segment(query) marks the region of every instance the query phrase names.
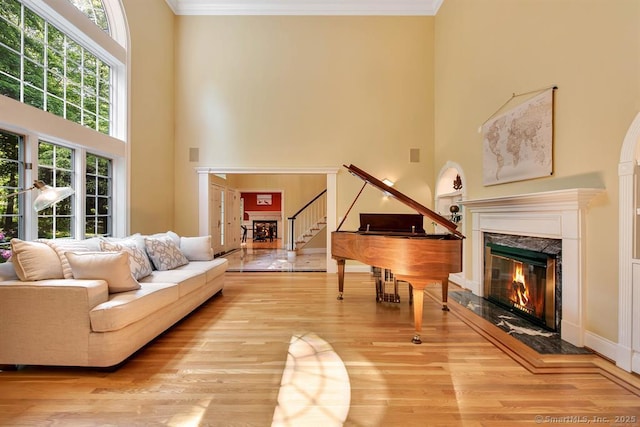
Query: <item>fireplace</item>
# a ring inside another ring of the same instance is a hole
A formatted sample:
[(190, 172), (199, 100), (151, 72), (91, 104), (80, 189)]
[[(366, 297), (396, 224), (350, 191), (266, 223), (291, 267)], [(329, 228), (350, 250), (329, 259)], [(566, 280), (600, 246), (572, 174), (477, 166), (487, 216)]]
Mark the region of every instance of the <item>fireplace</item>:
[(485, 298), (534, 323), (553, 331), (557, 331), (555, 294), (556, 288), (556, 256), (538, 251), (488, 242), (485, 246), (485, 257), (484, 292)]
[[(583, 348), (586, 335), (584, 314), (586, 277), (584, 271), (586, 259), (586, 221), (588, 206), (591, 200), (605, 191), (601, 189), (585, 188), (567, 189), (473, 200), (464, 200), (459, 202), (467, 209), (467, 218), (471, 217), (472, 232), (470, 242), (472, 246), (472, 280), (464, 282), (463, 285), (479, 296), (484, 297), (484, 260), (486, 243), (482, 236), (489, 234), (498, 233), (505, 235), (533, 236), (557, 241), (562, 260), (556, 259), (556, 289), (555, 293), (557, 329), (563, 340)], [(545, 252), (544, 246), (536, 248), (524, 246), (529, 249)], [(502, 242), (493, 242), (507, 246), (513, 245)]]

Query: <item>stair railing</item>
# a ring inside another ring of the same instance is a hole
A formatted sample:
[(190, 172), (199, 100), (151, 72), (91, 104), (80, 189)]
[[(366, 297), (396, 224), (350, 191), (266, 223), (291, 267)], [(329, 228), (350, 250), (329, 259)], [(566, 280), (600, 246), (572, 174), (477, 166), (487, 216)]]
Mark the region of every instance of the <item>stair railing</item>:
[(320, 220), (326, 217), (326, 194), (327, 190), (325, 189), (306, 204), (292, 216), (288, 217), (289, 223), (289, 242), (287, 248), (288, 250), (292, 251), (296, 250), (296, 242), (304, 238), (305, 235), (309, 233), (312, 228), (318, 224)]

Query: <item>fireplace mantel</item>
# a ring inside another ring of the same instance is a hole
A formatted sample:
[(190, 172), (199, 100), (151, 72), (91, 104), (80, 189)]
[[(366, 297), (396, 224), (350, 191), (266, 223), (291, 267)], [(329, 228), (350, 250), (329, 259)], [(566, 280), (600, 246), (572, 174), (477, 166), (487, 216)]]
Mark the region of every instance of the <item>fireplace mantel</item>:
[(492, 198), (469, 200), (464, 200), (460, 202), (464, 207), (469, 208), (476, 212), (484, 211), (486, 212), (504, 209), (512, 209), (520, 212), (529, 210), (534, 211), (554, 210), (563, 209), (581, 209), (586, 208), (592, 199), (598, 195), (604, 193), (604, 189), (590, 188), (575, 188), (561, 190), (505, 196)]
[(483, 296), (484, 248), (483, 232), (562, 239), (562, 312), (561, 335), (562, 339), (580, 347), (584, 346), (584, 313), (585, 291), (586, 227), (585, 223), (587, 209), (591, 201), (597, 196), (604, 193), (604, 189), (588, 188), (576, 188), (571, 189), (460, 201), (472, 219), (472, 280), (467, 282), (467, 287), (478, 296)]

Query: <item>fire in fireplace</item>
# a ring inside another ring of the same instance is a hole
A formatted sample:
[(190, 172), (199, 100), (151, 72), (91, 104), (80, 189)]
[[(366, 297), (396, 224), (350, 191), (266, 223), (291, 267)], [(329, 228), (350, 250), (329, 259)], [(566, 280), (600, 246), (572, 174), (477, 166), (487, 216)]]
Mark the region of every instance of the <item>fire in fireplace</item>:
[(555, 283), (556, 273), (556, 257), (546, 253), (521, 248), (505, 246), (494, 243), (485, 243), (485, 273), (484, 278), (485, 298), (514, 312), (529, 320), (550, 330), (556, 331)]

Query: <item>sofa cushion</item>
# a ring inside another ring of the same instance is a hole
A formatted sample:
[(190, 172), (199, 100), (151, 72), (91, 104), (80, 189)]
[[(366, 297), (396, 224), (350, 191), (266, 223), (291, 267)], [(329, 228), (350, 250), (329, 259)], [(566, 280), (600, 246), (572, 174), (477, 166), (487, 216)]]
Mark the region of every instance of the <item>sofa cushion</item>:
[(180, 237), (180, 249), (189, 261), (203, 261), (212, 260), (214, 257), (214, 253), (211, 244), (211, 235), (206, 236), (190, 237)]
[(36, 241), (45, 243), (55, 250), (59, 258), (63, 273), (63, 277), (68, 279), (73, 278), (71, 268), (65, 254), (66, 251), (77, 252), (100, 251), (100, 239), (96, 238), (92, 238), (84, 240), (72, 239), (40, 239)]
[(44, 243), (40, 242), (24, 241), (16, 238), (10, 240), (12, 253), (11, 261), (13, 264), (17, 275), (21, 281), (33, 281), (51, 279), (60, 279), (64, 278), (60, 260), (54, 249)]
[(192, 261), (188, 263), (173, 270), (174, 271), (193, 270), (202, 271), (206, 272), (206, 281), (209, 282), (213, 281), (217, 277), (223, 275), (226, 271), (228, 267), (228, 260), (225, 258), (216, 258), (209, 261)]
[(179, 295), (181, 297), (205, 285), (207, 281), (206, 272), (203, 270), (175, 270), (158, 271), (154, 271), (148, 276), (142, 279), (141, 282), (143, 285), (149, 283), (172, 283), (178, 285)]
[(152, 267), (144, 246), (144, 240), (140, 237), (140, 243), (133, 239), (124, 239), (118, 242), (101, 241), (101, 249), (104, 251), (126, 251), (129, 255), (130, 270), (136, 280), (139, 280), (149, 275), (152, 271)]
[(102, 303), (93, 308), (89, 313), (92, 331), (97, 332), (107, 332), (121, 329), (135, 322), (147, 317), (156, 311), (177, 301), (179, 297), (178, 286), (174, 284), (162, 283), (145, 283), (140, 289), (111, 295), (108, 301)]
[(173, 269), (177, 267), (189, 263), (187, 259), (174, 242), (172, 238), (168, 236), (156, 237), (145, 237), (145, 245), (147, 253), (153, 264), (156, 269), (161, 271)]
[(19, 279), (16, 273), (14, 266), (12, 262), (6, 262), (1, 264), (0, 265), (0, 282), (13, 281), (18, 281)]
[(140, 285), (134, 278), (131, 272), (129, 264), (129, 254), (126, 252), (66, 252), (65, 254), (69, 262), (75, 279), (101, 279), (107, 282), (110, 293), (124, 292), (133, 290), (140, 289)]

